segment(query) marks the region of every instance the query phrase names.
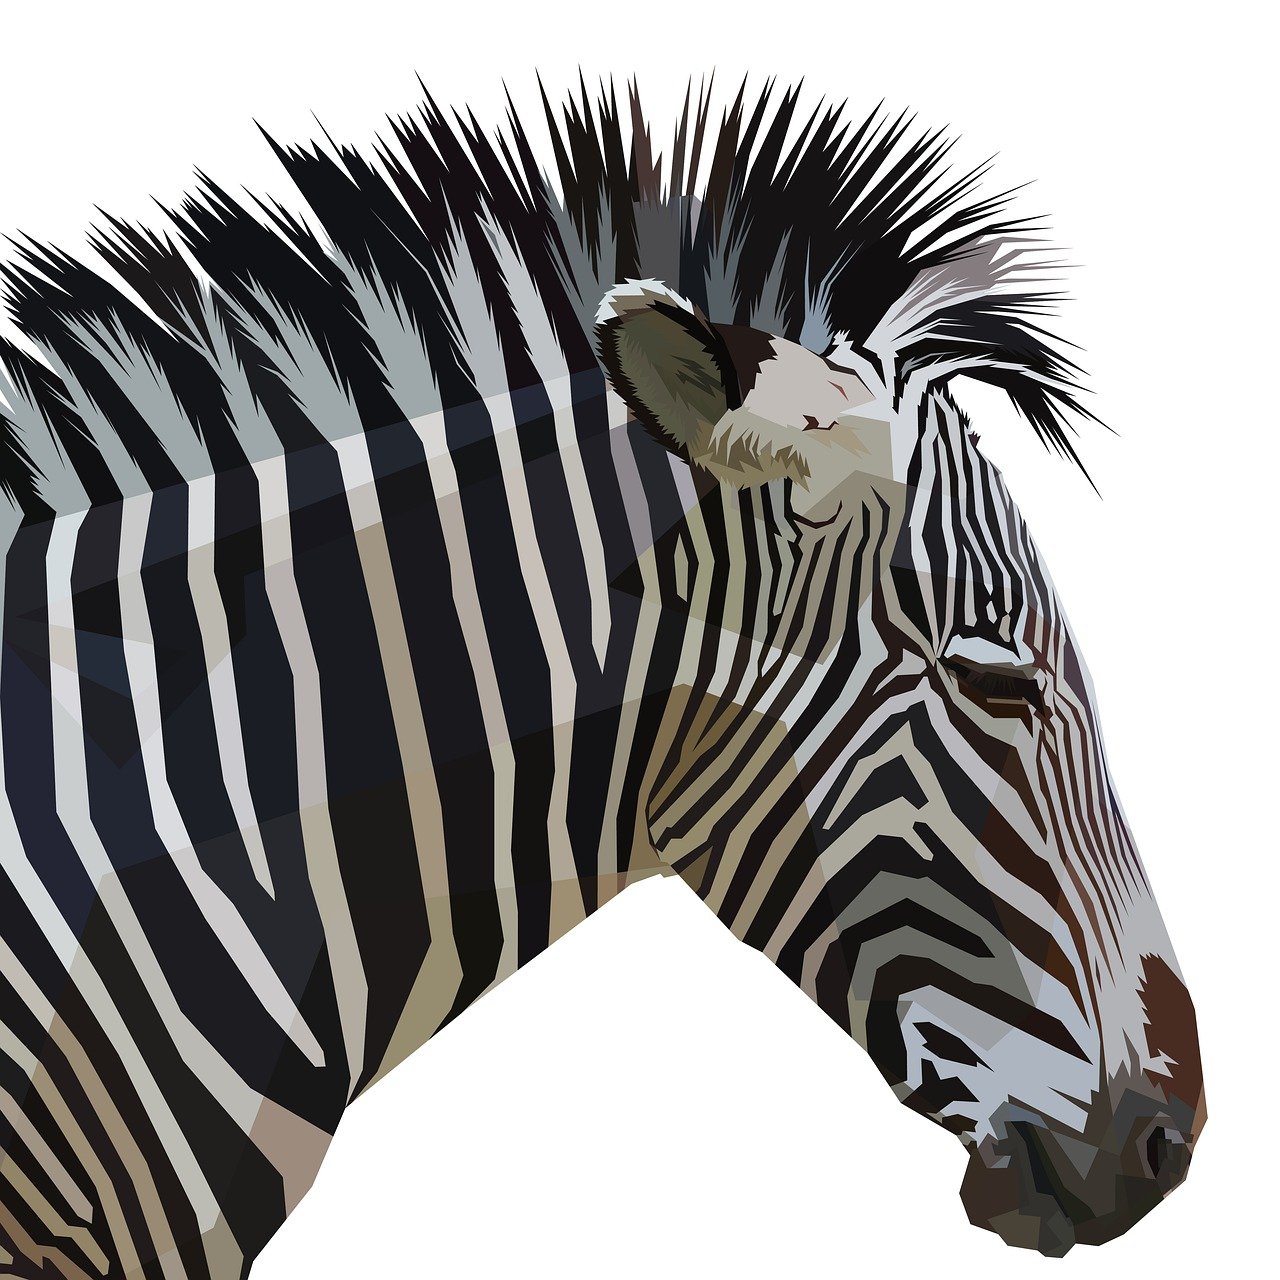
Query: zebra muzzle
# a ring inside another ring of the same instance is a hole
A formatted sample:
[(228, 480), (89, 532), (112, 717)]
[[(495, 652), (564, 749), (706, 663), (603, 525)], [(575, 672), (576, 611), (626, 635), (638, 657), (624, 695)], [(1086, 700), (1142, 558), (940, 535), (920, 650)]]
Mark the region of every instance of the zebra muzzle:
[(960, 1192), (971, 1223), (997, 1234), (1010, 1246), (1034, 1249), (1047, 1256), (1062, 1256), (1076, 1243), (1101, 1244), (1121, 1234), (1149, 1212), (1186, 1176), (1191, 1150), (1169, 1118), (1156, 1115), (1137, 1126), (1118, 1150), (1059, 1133), (1029, 1119), (1009, 1122), (1004, 1140), (973, 1148)]

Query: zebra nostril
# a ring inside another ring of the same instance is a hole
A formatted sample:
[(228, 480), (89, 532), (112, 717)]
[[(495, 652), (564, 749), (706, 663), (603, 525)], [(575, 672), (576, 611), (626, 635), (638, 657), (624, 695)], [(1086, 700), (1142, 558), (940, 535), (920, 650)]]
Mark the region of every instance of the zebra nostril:
[(1186, 1175), (1190, 1159), (1190, 1151), (1181, 1134), (1165, 1126), (1156, 1126), (1146, 1138), (1144, 1153), (1148, 1170), (1162, 1194), (1166, 1194), (1179, 1184)]

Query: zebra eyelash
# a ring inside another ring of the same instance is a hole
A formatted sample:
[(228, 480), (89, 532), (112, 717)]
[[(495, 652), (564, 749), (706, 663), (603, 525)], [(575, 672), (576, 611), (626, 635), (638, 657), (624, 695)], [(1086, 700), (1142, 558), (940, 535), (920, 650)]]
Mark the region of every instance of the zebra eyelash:
[(987, 702), (998, 703), (1022, 703), (1041, 715), (1045, 712), (1043, 692), (1034, 677), (1007, 670), (977, 667), (955, 658), (943, 658), (941, 663), (955, 674), (960, 682)]

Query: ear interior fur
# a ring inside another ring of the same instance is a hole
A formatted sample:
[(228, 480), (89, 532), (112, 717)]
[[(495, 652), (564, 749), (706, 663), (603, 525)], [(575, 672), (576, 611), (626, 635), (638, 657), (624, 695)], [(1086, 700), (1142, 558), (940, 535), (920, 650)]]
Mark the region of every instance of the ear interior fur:
[(614, 388), (626, 401), (637, 418), (668, 448), (692, 463), (709, 450), (714, 425), (741, 400), (730, 354), (719, 332), (696, 307), (654, 279), (622, 283), (606, 295), (597, 314), (596, 335), (600, 356)]

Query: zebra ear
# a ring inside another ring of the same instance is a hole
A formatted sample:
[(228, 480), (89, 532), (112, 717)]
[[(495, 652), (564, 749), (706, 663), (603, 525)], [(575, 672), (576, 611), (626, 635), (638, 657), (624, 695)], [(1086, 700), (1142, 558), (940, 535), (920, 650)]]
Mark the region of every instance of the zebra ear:
[(698, 308), (656, 280), (632, 280), (614, 287), (604, 298), (597, 314), (595, 330), (600, 357), (615, 391), (623, 398), (637, 419), (667, 448), (691, 463), (709, 454), (714, 426), (741, 401), (733, 366), (723, 337)]
[(807, 490), (816, 465), (832, 477), (845, 473), (853, 456), (866, 451), (851, 427), (839, 421), (847, 410), (872, 398), (857, 378), (801, 345), (747, 326), (713, 324), (696, 307), (655, 280), (631, 280), (607, 293), (597, 314), (596, 335), (600, 357), (615, 391), (624, 399), (633, 415), (669, 450), (728, 484), (739, 488), (787, 478)]

